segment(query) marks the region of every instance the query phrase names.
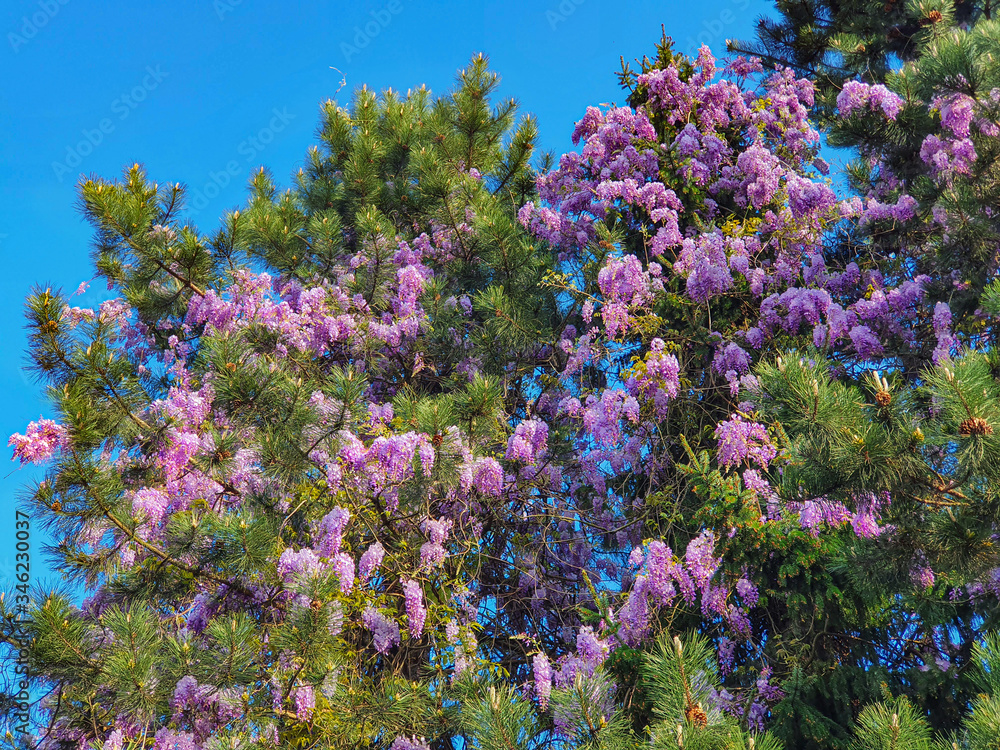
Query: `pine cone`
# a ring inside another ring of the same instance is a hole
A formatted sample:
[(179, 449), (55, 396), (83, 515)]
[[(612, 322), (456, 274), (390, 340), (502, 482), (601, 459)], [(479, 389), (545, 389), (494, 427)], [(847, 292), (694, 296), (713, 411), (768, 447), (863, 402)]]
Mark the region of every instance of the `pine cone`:
[(875, 401), (880, 407), (884, 407), (888, 406), (891, 402), (891, 395), (886, 391), (878, 391), (875, 395)]
[(700, 704), (689, 703), (685, 711), (685, 716), (688, 722), (699, 728), (706, 728), (708, 723), (708, 719), (707, 715)]
[(972, 417), (963, 421), (960, 425), (960, 434), (965, 435), (989, 435), (993, 434), (993, 427), (981, 417)]

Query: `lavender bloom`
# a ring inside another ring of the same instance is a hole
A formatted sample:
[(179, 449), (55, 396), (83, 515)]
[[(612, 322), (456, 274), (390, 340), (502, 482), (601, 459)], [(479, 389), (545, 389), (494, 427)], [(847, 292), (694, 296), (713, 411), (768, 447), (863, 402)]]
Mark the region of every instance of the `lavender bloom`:
[(756, 605), (759, 598), (759, 594), (756, 585), (744, 577), (742, 577), (737, 581), (736, 588), (737, 592), (746, 607), (752, 607)]
[(975, 114), (974, 109), (976, 103), (973, 98), (965, 94), (957, 93), (942, 97), (936, 97), (932, 102), (932, 106), (940, 111), (941, 125), (955, 136), (959, 138), (968, 138), (970, 134), (970, 128)]
[(762, 671), (756, 683), (759, 696), (770, 703), (782, 699), (785, 695), (784, 691), (778, 687), (770, 684), (769, 682), (772, 672), (771, 667), (765, 667)]
[(953, 346), (958, 342), (951, 330), (952, 317), (949, 305), (944, 302), (938, 301), (935, 306), (932, 321), (933, 328), (937, 341), (937, 345), (932, 356), (933, 362), (936, 366), (950, 357)]
[(408, 619), (409, 636), (413, 639), (417, 639), (422, 635), (427, 612), (423, 602), (422, 590), (420, 584), (413, 580), (404, 580), (402, 584), (405, 596), (405, 606)]
[(509, 461), (521, 461), (532, 466), (547, 448), (548, 425), (536, 417), (519, 423), (513, 435), (509, 438), (505, 458)]
[(13, 446), (13, 457), (19, 459), (21, 464), (30, 463), (40, 464), (50, 459), (58, 451), (66, 447), (69, 441), (67, 428), (49, 419), (41, 418), (28, 424), (25, 435), (15, 433), (9, 437), (8, 446)]
[(188, 708), (196, 708), (204, 698), (207, 692), (205, 688), (200, 687), (196, 679), (192, 676), (188, 675), (180, 679), (177, 683), (171, 703), (175, 713), (179, 713)]
[(716, 426), (715, 436), (719, 441), (718, 462), (725, 468), (738, 464), (746, 460), (752, 461), (765, 469), (777, 454), (777, 449), (772, 443), (764, 425), (754, 422), (744, 420), (738, 415)]
[(539, 704), (542, 709), (546, 708), (551, 694), (553, 674), (551, 665), (547, 657), (544, 653), (540, 652), (533, 657), (533, 661), (536, 695), (538, 696)]
[(315, 697), (314, 688), (310, 685), (303, 685), (294, 689), (293, 693), (293, 697), (295, 708), (297, 718), (301, 721), (306, 721), (311, 717), (315, 707)]
[(424, 738), (419, 738), (400, 736), (394, 739), (390, 746), (390, 750), (430, 750), (430, 747)]
[(878, 536), (882, 531), (877, 522), (875, 515), (869, 511), (860, 511), (853, 515), (851, 521), (853, 529), (856, 535), (862, 538), (872, 538)]
[(374, 572), (381, 564), (385, 555), (385, 550), (381, 543), (376, 541), (363, 553), (359, 562), (358, 573), (359, 577), (363, 582), (367, 582), (371, 577)]
[(591, 665), (596, 666), (602, 663), (607, 657), (610, 652), (610, 646), (606, 641), (599, 639), (590, 626), (582, 626), (578, 634), (576, 642), (578, 654)]
[(819, 536), (819, 526), (824, 523), (832, 527), (838, 527), (852, 516), (843, 503), (827, 501), (824, 497), (802, 503), (799, 513), (801, 527), (810, 531), (815, 538)]
[(138, 517), (143, 518), (150, 524), (157, 525), (165, 518), (170, 501), (169, 496), (161, 490), (153, 488), (143, 488), (133, 493), (132, 500), (133, 511)]
[(736, 343), (730, 342), (724, 346), (720, 346), (716, 351), (712, 366), (715, 371), (723, 374), (732, 371), (738, 374), (743, 374), (749, 371), (751, 362), (749, 354)]
[(935, 575), (932, 568), (926, 565), (922, 565), (911, 569), (910, 574), (911, 581), (916, 589), (921, 590), (926, 590), (933, 586), (935, 579)]
[(878, 525), (878, 513), (882, 506), (888, 504), (890, 500), (888, 493), (882, 493), (882, 497), (876, 497), (873, 493), (867, 492), (854, 497), (857, 509), (851, 520), (852, 526), (857, 536), (864, 538), (872, 538), (881, 534), (885, 530)]
[(645, 359), (645, 368), (628, 377), (625, 384), (628, 391), (632, 396), (651, 403), (654, 415), (658, 418), (666, 417), (670, 401), (678, 395), (680, 386), (679, 381), (679, 373), (680, 365), (675, 355), (664, 353), (665, 345), (662, 339), (656, 338), (650, 342), (650, 350)]
[(385, 654), (393, 647), (400, 643), (401, 637), (398, 625), (394, 620), (389, 619), (373, 607), (369, 606), (363, 611), (362, 618), (363, 625), (372, 632), (376, 651), (381, 654)]
[(882, 344), (872, 330), (867, 326), (860, 325), (852, 328), (849, 334), (852, 343), (859, 356), (869, 360), (873, 360), (878, 358), (883, 354), (884, 350)]
[(705, 530), (689, 543), (685, 553), (685, 564), (699, 587), (704, 588), (715, 573), (721, 563), (720, 559), (714, 557), (715, 536), (712, 531)]
[(343, 531), (351, 516), (348, 510), (338, 506), (333, 509), (318, 522), (314, 531), (315, 542), (313, 546), (320, 557), (334, 557), (340, 550)]
[(727, 637), (721, 637), (718, 642), (719, 671), (724, 676), (730, 674), (734, 670), (735, 654), (735, 642)]
[(202, 633), (207, 626), (209, 621), (214, 614), (218, 606), (218, 601), (206, 593), (199, 593), (194, 599), (191, 607), (189, 611), (186, 624), (188, 629), (196, 633)]
[(755, 209), (760, 209), (772, 201), (778, 191), (784, 168), (776, 156), (758, 141), (737, 156), (736, 168), (744, 177), (737, 197), (744, 203), (749, 202)]
[(353, 558), (348, 553), (341, 552), (334, 555), (332, 562), (332, 568), (337, 575), (339, 580), (341, 593), (346, 594), (350, 593), (353, 587), (355, 578), (355, 570)]
[(746, 716), (747, 723), (750, 729), (755, 732), (760, 732), (764, 731), (768, 710), (765, 704), (759, 701), (754, 700), (747, 711)]
[(430, 541), (423, 544), (420, 549), (421, 563), (421, 568), (432, 569), (442, 564), (448, 553), (443, 545), (453, 524), (452, 520), (443, 518), (437, 520), (427, 519), (421, 525), (421, 529), (430, 536)]
[(641, 642), (649, 628), (648, 580), (645, 575), (638, 576), (626, 602), (618, 612), (618, 618), (621, 623), (623, 639), (628, 645), (635, 645)]
[(472, 483), (474, 488), (484, 495), (498, 497), (502, 493), (504, 475), (500, 465), (493, 457), (484, 457), (476, 460), (473, 466), (473, 474)]
[(278, 573), (286, 583), (290, 583), (293, 578), (298, 575), (310, 576), (322, 570), (323, 566), (315, 552), (309, 548), (296, 551), (288, 547), (280, 556), (277, 566)]
[(837, 98), (837, 105), (842, 117), (849, 117), (856, 111), (866, 108), (874, 112), (880, 110), (887, 119), (894, 121), (904, 103), (901, 98), (889, 90), (882, 84), (870, 85), (857, 81), (847, 81)]
[(156, 732), (153, 746), (153, 750), (200, 750), (191, 733), (182, 731), (176, 732), (165, 727)]
[(657, 540), (649, 543), (646, 563), (648, 590), (661, 605), (668, 604), (677, 593), (673, 582), (680, 572), (678, 564), (674, 561), (672, 550), (662, 542)]

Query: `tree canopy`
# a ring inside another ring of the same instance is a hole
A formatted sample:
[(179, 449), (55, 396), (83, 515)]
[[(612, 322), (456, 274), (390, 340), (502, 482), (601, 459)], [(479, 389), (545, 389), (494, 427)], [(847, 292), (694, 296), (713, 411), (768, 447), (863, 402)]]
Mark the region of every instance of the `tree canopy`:
[[(447, 95), (358, 89), (348, 104), (323, 103), (317, 145), (284, 191), (263, 167), (250, 176), (248, 201), (206, 234), (185, 218), (185, 186), (154, 182), (141, 165), (79, 184), (82, 213), (95, 229), (94, 267), (115, 295), (95, 310), (70, 306), (70, 294), (39, 288), (27, 300), (31, 361), (52, 402), (52, 414), (10, 438), (16, 459), (48, 465), (26, 504), (54, 538), (51, 555), (87, 596), (19, 587), (0, 601), (7, 671), (8, 744), (45, 750), (213, 750), (224, 748), (667, 748), (991, 748), (1000, 734), (998, 608), (1000, 589), (1000, 356), (991, 345), (997, 314), (997, 161), (1000, 156), (1000, 31), (986, 4), (919, 4), (885, 11), (810, 2), (778, 4), (784, 20), (765, 23), (753, 56), (718, 62), (706, 46), (691, 60), (662, 38), (652, 55), (619, 71), (626, 104), (588, 108), (572, 133), (577, 149), (555, 158), (537, 154), (535, 122), (498, 94), (499, 77), (476, 55)], [(844, 176), (832, 174), (820, 151), (823, 138), (858, 155)], [(851, 34), (863, 39), (862, 57), (844, 52)]]

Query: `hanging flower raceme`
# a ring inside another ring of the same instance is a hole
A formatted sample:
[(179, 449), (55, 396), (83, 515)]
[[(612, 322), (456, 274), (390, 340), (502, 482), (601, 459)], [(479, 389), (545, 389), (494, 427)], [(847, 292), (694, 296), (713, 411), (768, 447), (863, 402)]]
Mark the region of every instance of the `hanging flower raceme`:
[(737, 415), (726, 421), (720, 423), (716, 429), (715, 434), (719, 441), (718, 459), (721, 466), (729, 467), (747, 462), (752, 462), (767, 470), (769, 464), (777, 455), (777, 450), (763, 425), (742, 418)]
[(70, 443), (66, 427), (50, 419), (41, 418), (29, 424), (25, 434), (14, 433), (8, 440), (8, 446), (13, 446), (13, 457), (19, 459), (21, 464), (30, 463), (40, 464), (49, 460), (59, 451), (66, 447)]

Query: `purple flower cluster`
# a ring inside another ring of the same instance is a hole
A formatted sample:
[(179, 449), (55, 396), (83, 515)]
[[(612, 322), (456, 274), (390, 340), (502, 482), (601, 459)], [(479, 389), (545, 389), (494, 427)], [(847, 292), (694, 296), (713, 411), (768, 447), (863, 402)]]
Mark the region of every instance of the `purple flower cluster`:
[(639, 405), (635, 398), (622, 389), (610, 388), (604, 390), (599, 399), (594, 396), (588, 396), (586, 406), (583, 412), (583, 424), (599, 445), (613, 447), (619, 444), (622, 436), (621, 421), (623, 417), (634, 423), (638, 421), (639, 413)]
[(949, 305), (944, 302), (936, 302), (932, 319), (932, 326), (937, 342), (932, 358), (933, 364), (939, 364), (950, 358), (953, 349), (957, 346), (958, 342), (951, 330), (952, 316)]
[[(750, 622), (745, 609), (756, 605), (758, 597), (756, 586), (744, 576), (736, 582), (735, 593), (739, 595), (743, 606), (735, 604), (726, 587), (714, 582), (723, 560), (715, 555), (716, 537), (712, 531), (706, 529), (688, 543), (683, 559), (678, 558), (662, 541), (654, 540), (647, 545), (645, 559), (645, 571), (637, 577), (624, 605), (618, 610), (618, 619), (621, 625), (620, 638), (626, 644), (638, 644), (645, 638), (650, 626), (650, 600), (661, 606), (672, 605), (679, 593), (686, 604), (693, 604), (700, 593), (702, 614), (710, 620), (720, 616), (742, 638), (750, 636)], [(638, 564), (642, 559), (642, 549), (637, 547), (629, 558), (631, 563)]]
[(529, 465), (535, 464), (538, 459), (547, 449), (548, 425), (539, 419), (533, 418), (522, 421), (515, 429), (515, 433), (509, 437), (505, 457), (507, 461), (520, 461)]
[(293, 692), (293, 700), (295, 708), (296, 716), (300, 721), (306, 721), (310, 719), (315, 709), (315, 693), (314, 688), (310, 685), (302, 685), (295, 688)]
[(833, 528), (837, 528), (843, 525), (852, 516), (847, 508), (840, 502), (830, 501), (825, 498), (817, 498), (802, 503), (799, 509), (799, 520), (801, 528), (809, 530), (814, 537), (818, 537), (821, 525), (825, 524)]
[(926, 590), (933, 586), (935, 579), (935, 575), (933, 570), (930, 566), (923, 564), (913, 568), (910, 572), (910, 578), (915, 588), (920, 591)]
[(27, 427), (25, 434), (14, 433), (8, 440), (8, 446), (13, 446), (13, 457), (19, 459), (22, 465), (26, 463), (40, 464), (52, 458), (55, 453), (67, 447), (69, 443), (68, 432), (65, 426), (61, 425), (50, 419), (41, 418), (32, 422)]
[(856, 510), (851, 519), (851, 523), (856, 536), (863, 538), (873, 538), (882, 534), (885, 529), (878, 524), (880, 510), (889, 504), (890, 499), (887, 493), (882, 493), (879, 497), (868, 491), (854, 496)]
[(421, 586), (417, 581), (411, 579), (402, 581), (402, 585), (405, 597), (405, 607), (408, 620), (408, 631), (411, 639), (418, 639), (422, 635), (427, 615), (427, 611), (423, 601), (423, 594)]
[(540, 707), (544, 709), (547, 707), (552, 688), (553, 674), (551, 663), (547, 657), (543, 652), (538, 652), (533, 658), (535, 692), (538, 698)]
[(671, 400), (678, 396), (680, 386), (679, 381), (680, 366), (676, 356), (665, 352), (665, 341), (656, 337), (650, 344), (650, 349), (645, 358), (644, 367), (635, 369), (626, 381), (626, 388), (632, 396), (651, 404), (654, 415), (658, 418), (665, 417)]
[(298, 551), (288, 548), (280, 556), (277, 565), (278, 575), (287, 583), (291, 582), (297, 576), (307, 577), (316, 574), (324, 569), (324, 565), (312, 549), (305, 548)]
[(427, 519), (421, 524), (421, 530), (429, 536), (429, 541), (424, 543), (420, 548), (421, 568), (432, 569), (439, 567), (443, 562), (447, 554), (444, 544), (453, 525), (453, 520), (442, 517), (437, 520)]
[(705, 302), (728, 291), (733, 286), (733, 280), (726, 251), (726, 241), (719, 232), (702, 235), (696, 239), (685, 239), (677, 261), (673, 265), (674, 272), (686, 277), (687, 294), (697, 302)]
[(314, 531), (314, 549), (320, 557), (332, 557), (340, 551), (343, 533), (351, 515), (348, 510), (338, 506), (333, 509), (318, 522)]
[(881, 111), (886, 118), (894, 121), (905, 102), (897, 95), (889, 90), (882, 84), (871, 85), (852, 80), (846, 82), (837, 98), (837, 106), (841, 116), (847, 118), (857, 111), (867, 109), (873, 112)]
[(358, 575), (362, 582), (367, 582), (382, 563), (385, 555), (385, 550), (383, 546), (380, 542), (374, 541), (362, 555), (359, 562), (358, 571)]
[(194, 735), (191, 732), (175, 731), (165, 727), (156, 732), (152, 746), (153, 750), (201, 750), (201, 747), (195, 741)]
[(648, 273), (635, 255), (627, 255), (620, 259), (611, 258), (598, 274), (598, 283), (605, 298), (605, 303), (601, 313), (607, 334), (611, 338), (626, 332), (631, 323), (629, 308), (643, 305), (651, 296), (651, 282)]
[(390, 745), (390, 750), (430, 750), (430, 746), (424, 738), (419, 738), (403, 736), (397, 736)]
[(968, 138), (939, 137), (935, 134), (930, 134), (924, 140), (921, 146), (920, 153), (921, 158), (930, 168), (932, 175), (946, 181), (956, 175), (970, 175), (974, 164), (977, 158), (977, 153), (973, 141)]
[(344, 552), (339, 552), (332, 557), (330, 566), (337, 576), (340, 584), (341, 593), (348, 594), (353, 589), (355, 578), (355, 566), (353, 558), (348, 554)]
[(720, 465), (726, 468), (746, 462), (752, 462), (767, 470), (769, 464), (777, 455), (777, 449), (771, 440), (764, 425), (743, 419), (738, 414), (730, 419), (719, 424), (714, 433), (719, 442), (717, 459)]
[(367, 606), (362, 615), (362, 623), (372, 634), (376, 651), (381, 654), (385, 654), (393, 647), (400, 643), (401, 637), (399, 626), (394, 620), (387, 617), (373, 607)]
[(463, 470), (463, 482), (465, 486), (473, 489), (486, 496), (496, 497), (500, 496), (503, 490), (504, 476), (503, 469), (497, 460), (491, 457), (480, 457), (470, 462)]
[(720, 673), (725, 676), (733, 672), (735, 664), (735, 650), (736, 642), (729, 638), (724, 636), (719, 638), (717, 649), (719, 669)]
[(715, 540), (714, 534), (710, 531), (704, 531), (689, 543), (685, 553), (685, 561), (687, 568), (698, 587), (704, 589), (719, 567), (721, 560), (714, 556)]

